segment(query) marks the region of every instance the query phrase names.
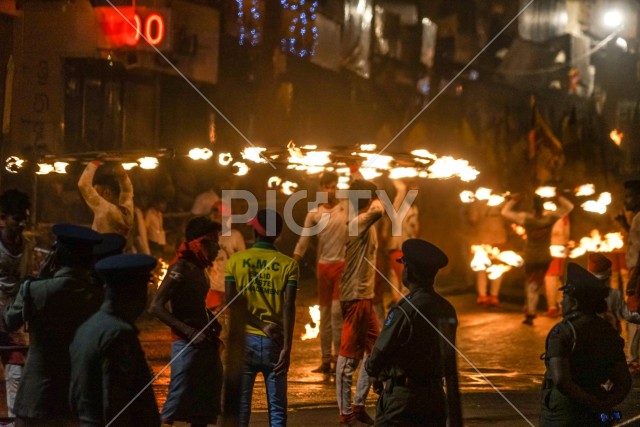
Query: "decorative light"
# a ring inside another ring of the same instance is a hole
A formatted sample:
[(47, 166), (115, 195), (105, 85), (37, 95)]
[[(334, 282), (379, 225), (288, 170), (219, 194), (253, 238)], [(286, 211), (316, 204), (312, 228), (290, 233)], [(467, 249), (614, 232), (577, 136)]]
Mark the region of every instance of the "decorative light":
[(9, 156), (5, 161), (5, 170), (10, 173), (18, 173), (19, 169), (21, 169), (24, 165), (25, 161), (22, 159), (16, 156)]
[(234, 175), (239, 176), (243, 176), (247, 174), (249, 170), (248, 166), (245, 163), (241, 162), (236, 162), (232, 164), (237, 170), (234, 174)]
[(36, 174), (41, 175), (50, 174), (48, 173), (54, 172), (54, 166), (50, 164), (42, 163), (38, 163), (39, 170), (35, 172), (37, 173)]
[(196, 160), (206, 160), (210, 159), (213, 155), (213, 153), (210, 149), (206, 148), (194, 148), (190, 150), (188, 155), (191, 159)]
[(616, 28), (621, 26), (623, 22), (623, 17), (621, 12), (617, 10), (608, 10), (603, 16), (603, 22), (606, 27), (611, 28)]
[(311, 56), (315, 55), (315, 49), (317, 45), (318, 33), (318, 29), (316, 25), (316, 11), (319, 4), (317, 0), (298, 0), (294, 3), (287, 0), (280, 0), (281, 4), (284, 9), (293, 12), (297, 12), (297, 16), (294, 16), (285, 27), (285, 34), (281, 41), (282, 50), (301, 57)]
[(230, 153), (220, 153), (219, 156), (218, 160), (220, 165), (226, 166), (230, 164), (233, 160), (233, 158)]
[(239, 26), (239, 44), (244, 45), (248, 42), (251, 46), (255, 46), (260, 43), (262, 36), (260, 29), (261, 23), (260, 25), (261, 15), (259, 9), (259, 4), (258, 0), (251, 0), (250, 12), (248, 16), (244, 13), (244, 0), (236, 0), (238, 8), (237, 15), (237, 19)]
[(138, 163), (136, 162), (126, 162), (121, 164), (123, 168), (124, 169), (128, 171), (132, 169), (137, 166), (138, 166)]
[(158, 167), (159, 163), (158, 159), (155, 157), (143, 157), (138, 159), (138, 163), (141, 169), (154, 169)]
[(54, 172), (61, 174), (66, 174), (66, 167), (70, 164), (66, 162), (54, 162), (53, 166), (54, 168)]

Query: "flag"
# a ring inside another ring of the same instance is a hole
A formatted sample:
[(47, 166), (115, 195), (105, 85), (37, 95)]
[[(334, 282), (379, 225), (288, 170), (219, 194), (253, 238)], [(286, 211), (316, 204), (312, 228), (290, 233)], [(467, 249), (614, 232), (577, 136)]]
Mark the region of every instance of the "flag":
[(561, 142), (553, 133), (549, 125), (543, 117), (537, 107), (535, 99), (533, 96), (531, 101), (532, 109), (532, 127), (529, 133), (528, 149), (529, 159), (535, 167), (535, 177), (539, 184), (552, 180), (558, 180), (560, 173), (565, 161), (564, 150)]

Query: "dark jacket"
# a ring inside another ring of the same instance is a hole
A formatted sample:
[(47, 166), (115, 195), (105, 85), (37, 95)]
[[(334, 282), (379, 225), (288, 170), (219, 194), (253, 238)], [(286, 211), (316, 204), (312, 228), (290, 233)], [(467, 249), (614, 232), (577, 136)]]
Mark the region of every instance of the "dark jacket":
[[(160, 426), (158, 409), (150, 382), (152, 375), (137, 336), (138, 332), (134, 326), (113, 314), (108, 304), (104, 304), (101, 309), (80, 326), (70, 347), (71, 364), (72, 368), (69, 398), (72, 410), (84, 425), (103, 426), (118, 416), (113, 425), (121, 426)], [(122, 414), (118, 415), (130, 402), (132, 403)], [(142, 394), (136, 398), (137, 393), (143, 390)]]
[[(7, 327), (10, 331), (16, 331), (28, 320), (30, 339), (30, 348), (15, 402), (14, 411), (18, 416), (27, 418), (52, 419), (67, 417), (70, 413), (67, 399), (70, 374), (69, 345), (78, 326), (98, 309), (100, 302), (94, 293), (95, 287), (91, 280), (89, 270), (61, 267), (50, 279), (26, 281), (22, 284), (14, 302), (6, 311), (5, 320)], [(27, 305), (28, 319), (23, 318), (25, 305)], [(24, 298), (27, 291), (30, 297)]]

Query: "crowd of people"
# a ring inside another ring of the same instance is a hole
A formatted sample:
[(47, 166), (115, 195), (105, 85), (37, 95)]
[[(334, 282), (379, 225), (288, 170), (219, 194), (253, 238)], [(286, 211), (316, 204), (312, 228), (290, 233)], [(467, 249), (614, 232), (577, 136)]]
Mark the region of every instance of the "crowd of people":
[[(135, 207), (133, 186), (125, 170), (116, 165), (111, 176), (95, 176), (102, 165), (99, 161), (88, 163), (77, 185), (93, 216), (92, 227), (59, 223), (52, 227), (55, 243), (38, 269), (28, 265), (32, 243), (22, 235), (31, 209), (28, 195), (16, 189), (0, 194), (0, 331), (9, 413), (17, 426), (171, 425), (182, 421), (198, 427), (216, 423), (223, 410), (223, 378), (229, 363), (237, 363), (239, 394), (228, 397), (239, 426), (249, 426), (254, 385), (258, 373), (264, 375), (271, 426), (287, 424), (287, 374), (291, 361), (297, 290), (300, 277), (299, 265), (314, 238), (309, 230), (323, 226), (317, 237), (317, 277), (321, 346), (320, 365), (314, 372), (335, 375), (337, 417), (341, 425), (462, 426), (455, 350), (457, 315), (452, 305), (435, 291), (436, 275), (450, 262), (445, 252), (419, 237), (418, 211), (406, 198), (412, 183), (397, 183), (393, 197), (379, 197), (379, 186), (355, 175), (346, 200), (336, 198), (338, 176), (328, 171), (320, 175), (319, 190), (327, 198), (306, 216), (304, 229), (290, 258), (275, 246), (284, 228), (283, 216), (272, 209), (262, 209), (246, 224), (253, 232), (254, 243), (248, 250), (238, 230), (222, 236), (223, 221), (228, 221), (230, 212), (212, 189), (196, 199), (180, 244), (157, 291), (148, 302), (147, 290), (152, 270), (168, 250), (163, 222), (166, 200), (158, 195), (145, 210)], [(540, 199), (535, 199), (533, 213), (515, 210), (520, 198), (515, 194), (499, 212), (486, 212), (474, 216), (475, 223), (488, 222), (499, 228), (502, 217), (523, 226), (528, 234), (525, 249), (526, 292), (525, 325), (533, 325), (540, 292), (547, 289), (550, 316), (563, 315), (562, 321), (550, 331), (543, 359), (547, 368), (543, 388), (542, 425), (567, 425), (579, 418), (584, 425), (596, 425), (603, 415), (615, 418), (614, 407), (626, 397), (632, 383), (620, 336), (621, 322), (640, 323), (640, 315), (630, 302), (640, 293), (640, 272), (634, 268), (640, 241), (640, 180), (626, 183), (625, 207), (635, 213), (629, 227), (627, 265), (630, 270), (628, 307), (623, 291), (611, 288), (612, 261), (598, 253), (589, 257), (589, 271), (569, 262), (565, 281), (563, 259), (554, 260), (548, 248), (555, 241), (566, 240), (572, 203), (558, 196), (556, 212), (544, 212)], [(134, 325), (147, 306), (151, 314), (171, 329), (171, 374), (167, 398), (160, 412), (151, 387), (153, 380)], [(223, 307), (229, 307), (231, 322), (241, 320), (243, 359), (222, 363), (228, 318), (221, 317)], [(478, 277), (479, 304), (490, 307), (498, 305), (499, 282), (488, 285), (486, 277)], [(387, 314), (382, 302), (380, 280), (387, 281), (395, 296)], [(364, 408), (371, 386), (380, 396), (373, 416)], [(635, 333), (631, 347), (632, 371), (637, 363), (640, 334)], [(504, 235), (492, 233), (492, 244), (504, 244)]]

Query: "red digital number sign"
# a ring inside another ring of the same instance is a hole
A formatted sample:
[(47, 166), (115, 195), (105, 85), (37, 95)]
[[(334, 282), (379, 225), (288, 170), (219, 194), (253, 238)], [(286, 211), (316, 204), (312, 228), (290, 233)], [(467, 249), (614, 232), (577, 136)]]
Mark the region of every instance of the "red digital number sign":
[(134, 47), (140, 49), (155, 47), (161, 49), (168, 49), (168, 23), (170, 15), (168, 9), (157, 9), (126, 7), (95, 7), (98, 22), (102, 33), (111, 48)]

